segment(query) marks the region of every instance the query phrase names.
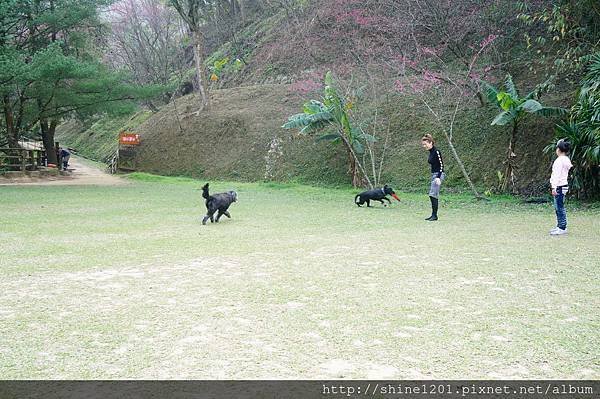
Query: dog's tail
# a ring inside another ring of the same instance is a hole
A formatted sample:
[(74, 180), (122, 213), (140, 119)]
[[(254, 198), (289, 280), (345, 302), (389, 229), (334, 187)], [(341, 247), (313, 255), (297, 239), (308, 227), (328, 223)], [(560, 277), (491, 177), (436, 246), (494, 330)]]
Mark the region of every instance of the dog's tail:
[(357, 194), (355, 197), (355, 201), (354, 199), (355, 204), (358, 204), (359, 201), (358, 200), (360, 196), (360, 194)]
[(203, 198), (208, 199), (209, 199), (209, 183), (206, 183), (202, 188), (203, 193), (202, 196)]

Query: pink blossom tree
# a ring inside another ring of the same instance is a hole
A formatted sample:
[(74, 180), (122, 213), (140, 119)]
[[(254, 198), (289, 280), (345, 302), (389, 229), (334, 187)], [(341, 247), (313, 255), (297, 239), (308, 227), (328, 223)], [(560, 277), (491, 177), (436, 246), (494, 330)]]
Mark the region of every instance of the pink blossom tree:
[[(181, 42), (185, 36), (184, 26), (174, 9), (154, 0), (122, 0), (111, 4), (105, 17), (111, 25), (110, 33), (105, 37), (107, 50), (104, 57), (106, 62), (115, 69), (128, 71), (135, 82), (140, 85), (153, 84), (168, 85), (174, 73), (180, 68), (181, 60), (185, 58)], [(147, 105), (156, 112), (156, 107), (148, 100)], [(168, 95), (165, 101), (169, 100)]]
[(476, 97), (481, 105), (485, 104), (481, 88), (482, 78), (490, 79), (491, 72), (501, 67), (499, 61), (490, 54), (496, 42), (501, 36), (500, 30), (494, 25), (486, 25), (476, 18), (485, 15), (484, 7), (489, 6), (476, 1), (468, 1), (451, 3), (442, 1), (421, 0), (414, 2), (410, 10), (413, 22), (409, 32), (412, 48), (404, 49), (395, 55), (389, 65), (393, 69), (397, 71), (398, 77), (395, 83), (395, 89), (400, 93), (415, 97), (425, 108), (433, 118), (446, 140), (452, 154), (467, 183), (476, 197), (481, 198), (454, 144), (457, 116), (459, 112), (468, 110), (474, 106), (472, 99)]

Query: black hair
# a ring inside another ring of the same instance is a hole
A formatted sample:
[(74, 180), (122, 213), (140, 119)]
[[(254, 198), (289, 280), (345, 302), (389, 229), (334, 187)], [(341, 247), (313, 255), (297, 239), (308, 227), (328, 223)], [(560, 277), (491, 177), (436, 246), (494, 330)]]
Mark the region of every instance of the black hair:
[(561, 139), (557, 142), (556, 147), (563, 153), (568, 154), (570, 151), (571, 146), (569, 142), (563, 139)]

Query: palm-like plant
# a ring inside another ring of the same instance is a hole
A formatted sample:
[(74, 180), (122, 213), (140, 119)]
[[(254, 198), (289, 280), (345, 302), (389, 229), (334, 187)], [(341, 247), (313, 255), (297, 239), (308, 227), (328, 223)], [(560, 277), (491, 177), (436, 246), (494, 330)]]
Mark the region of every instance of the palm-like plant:
[(592, 197), (600, 193), (600, 131), (587, 129), (574, 121), (557, 124), (556, 129), (556, 136), (552, 143), (545, 148), (545, 153), (553, 153), (556, 147), (557, 142), (562, 139), (567, 140), (571, 145), (570, 157), (573, 162), (573, 169), (571, 173), (572, 178), (570, 185), (575, 193), (584, 197)]
[(582, 86), (579, 91), (577, 101), (571, 109), (570, 122), (557, 125), (555, 140), (546, 148), (546, 152), (553, 152), (558, 140), (565, 139), (571, 143), (571, 152), (570, 156), (574, 165), (571, 184), (575, 192), (584, 197), (592, 197), (600, 195), (600, 52), (587, 57), (589, 63), (587, 72), (582, 82)]
[(282, 127), (287, 129), (300, 128), (300, 134), (311, 134), (324, 131), (324, 134), (317, 137), (318, 141), (342, 142), (348, 156), (348, 164), (353, 186), (358, 187), (364, 185), (364, 179), (370, 186), (371, 183), (357, 155), (364, 153), (364, 141), (374, 142), (375, 138), (359, 129), (352, 127), (348, 111), (352, 106), (351, 102), (344, 99), (336, 89), (331, 72), (326, 73), (324, 95), (322, 101), (310, 100), (304, 104), (303, 112), (289, 117), (287, 122)]
[(503, 126), (508, 124), (512, 124), (512, 129), (508, 147), (506, 163), (506, 169), (501, 189), (506, 192), (509, 182), (514, 189), (515, 179), (515, 147), (518, 136), (518, 129), (523, 119), (529, 114), (534, 114), (547, 117), (552, 116), (561, 116), (566, 114), (568, 110), (558, 107), (550, 107), (542, 105), (538, 100), (545, 91), (550, 87), (550, 83), (546, 82), (536, 86), (535, 89), (523, 97), (520, 96), (510, 74), (506, 76), (503, 91), (485, 82), (481, 82), (484, 88), (489, 101), (499, 107), (501, 111), (494, 119), (491, 124)]

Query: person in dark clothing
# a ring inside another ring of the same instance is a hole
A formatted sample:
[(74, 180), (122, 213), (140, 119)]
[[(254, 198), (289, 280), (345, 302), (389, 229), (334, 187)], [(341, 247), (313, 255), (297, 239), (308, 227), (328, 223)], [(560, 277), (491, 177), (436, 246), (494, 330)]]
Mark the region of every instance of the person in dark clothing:
[(61, 147), (60, 149), (60, 153), (64, 170), (67, 170), (70, 157), (71, 154), (69, 150)]
[(429, 151), (429, 155), (428, 162), (431, 166), (431, 181), (429, 193), (431, 203), (432, 211), (432, 215), (424, 220), (429, 221), (438, 221), (438, 201), (441, 184), (445, 177), (443, 159), (441, 153), (435, 146), (435, 142), (433, 138), (430, 134), (427, 134), (421, 138), (422, 147)]

